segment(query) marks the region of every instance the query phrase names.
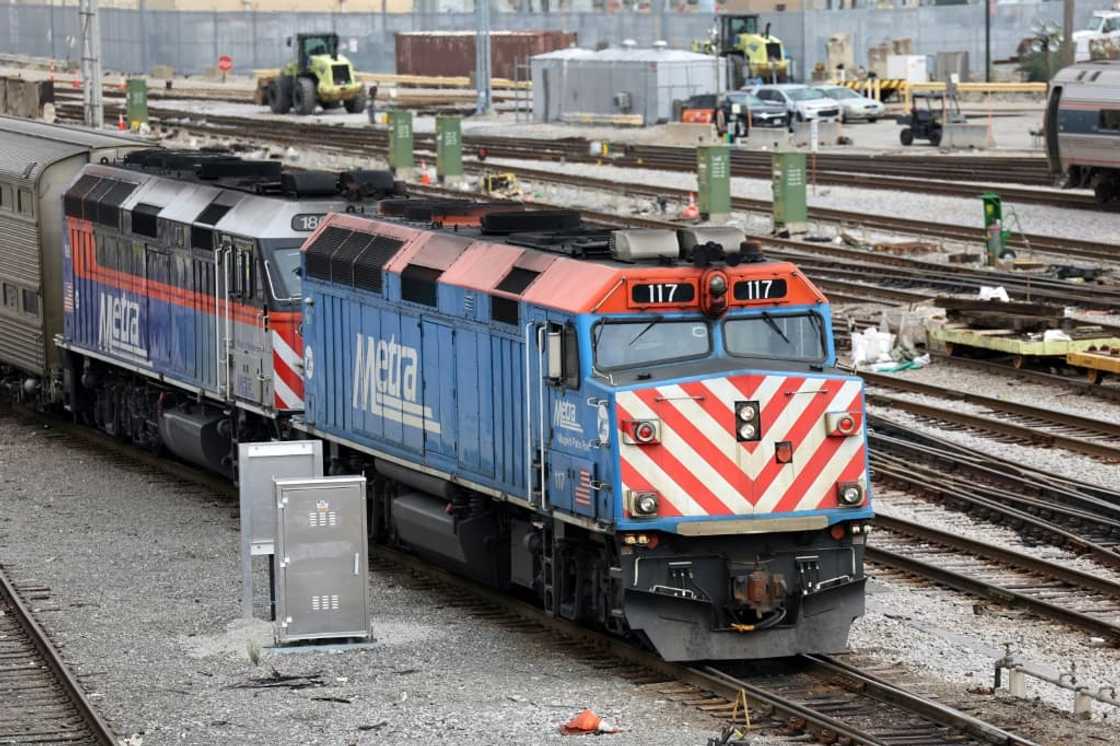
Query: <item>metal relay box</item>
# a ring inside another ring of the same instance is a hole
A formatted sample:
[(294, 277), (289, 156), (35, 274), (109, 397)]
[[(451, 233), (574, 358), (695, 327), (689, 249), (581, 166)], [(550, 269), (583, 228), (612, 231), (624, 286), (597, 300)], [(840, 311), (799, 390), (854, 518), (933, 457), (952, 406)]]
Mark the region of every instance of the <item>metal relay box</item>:
[(279, 644), (303, 640), (338, 638), (370, 639), (366, 513), (366, 481), (364, 477), (339, 476), (308, 479), (276, 479), (275, 490), (277, 502), (277, 618), (274, 635)]

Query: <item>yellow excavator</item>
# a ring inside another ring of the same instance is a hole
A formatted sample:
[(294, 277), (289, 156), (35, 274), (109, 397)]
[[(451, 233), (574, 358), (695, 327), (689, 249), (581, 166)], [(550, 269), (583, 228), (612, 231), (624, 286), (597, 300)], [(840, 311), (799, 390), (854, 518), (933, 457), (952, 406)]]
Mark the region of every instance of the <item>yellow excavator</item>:
[(721, 14), (716, 16), (716, 21), (707, 40), (692, 42), (692, 51), (726, 58), (729, 62), (729, 88), (739, 89), (749, 80), (760, 79), (768, 83), (789, 82), (790, 60), (786, 57), (782, 41), (769, 33), (770, 24), (759, 34), (759, 15), (745, 15)]

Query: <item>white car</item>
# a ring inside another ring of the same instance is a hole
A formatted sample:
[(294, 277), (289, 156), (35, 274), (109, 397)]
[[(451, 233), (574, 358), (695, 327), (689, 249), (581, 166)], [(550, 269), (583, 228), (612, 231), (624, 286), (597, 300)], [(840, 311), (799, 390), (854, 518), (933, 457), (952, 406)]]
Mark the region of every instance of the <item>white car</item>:
[(886, 107), (880, 102), (857, 93), (847, 87), (835, 85), (822, 85), (816, 87), (839, 104), (841, 121), (866, 120), (873, 123), (886, 114)]
[(1089, 29), (1074, 31), (1073, 36), (1075, 47), (1075, 57), (1077, 62), (1091, 60), (1090, 42), (1107, 40), (1115, 46), (1120, 46), (1120, 11), (1095, 11), (1089, 23)]
[(750, 89), (756, 96), (766, 102), (784, 104), (792, 119), (803, 121), (812, 119), (827, 120), (835, 120), (839, 118), (840, 112), (838, 101), (830, 98), (817, 88), (799, 84), (766, 84)]

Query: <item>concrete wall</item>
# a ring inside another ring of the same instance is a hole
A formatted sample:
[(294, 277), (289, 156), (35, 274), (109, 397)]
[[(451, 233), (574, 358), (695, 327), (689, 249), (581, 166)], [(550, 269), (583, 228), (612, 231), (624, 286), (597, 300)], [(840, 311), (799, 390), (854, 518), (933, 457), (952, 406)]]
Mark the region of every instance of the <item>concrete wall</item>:
[[(474, 28), (474, 14), (445, 12), (399, 14), (365, 13), (208, 12), (107, 8), (102, 11), (104, 69), (131, 72), (147, 71), (159, 63), (173, 66), (178, 72), (196, 74), (213, 67), (221, 53), (233, 56), (236, 72), (279, 65), (288, 58), (284, 39), (298, 30), (336, 30), (356, 51), (345, 50), (361, 70), (394, 71), (394, 31), (459, 30)], [(984, 59), (983, 5), (928, 6), (887, 10), (867, 9), (771, 13), (762, 14), (763, 23), (772, 22), (772, 32), (783, 40), (799, 77), (805, 78), (817, 62), (825, 63), (828, 35), (843, 32), (852, 34), (856, 65), (867, 65), (867, 49), (891, 38), (912, 37), (914, 53), (932, 56), (942, 51), (968, 51), (974, 74), (980, 74)], [(581, 46), (592, 47), (601, 42), (616, 44), (627, 37), (646, 47), (661, 38), (674, 48), (688, 48), (691, 40), (705, 37), (711, 25), (711, 16), (697, 14), (573, 13), (498, 13), (491, 16), (494, 30), (554, 29), (577, 32)], [(76, 6), (69, 6), (0, 4), (0, 52), (78, 59)], [(1052, 2), (998, 5), (992, 24), (992, 59), (1008, 58), (1036, 20), (1061, 21), (1062, 3)], [(1109, 8), (1112, 0), (1081, 0), (1077, 5), (1077, 28), (1085, 27), (1093, 10)]]

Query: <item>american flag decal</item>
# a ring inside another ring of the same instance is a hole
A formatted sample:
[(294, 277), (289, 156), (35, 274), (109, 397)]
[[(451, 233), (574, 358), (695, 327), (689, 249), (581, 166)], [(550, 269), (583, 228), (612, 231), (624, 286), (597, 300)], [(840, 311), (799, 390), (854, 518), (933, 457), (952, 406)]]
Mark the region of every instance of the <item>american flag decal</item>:
[(580, 469), (578, 481), (574, 491), (575, 502), (587, 506), (591, 506), (591, 474), (590, 470)]
[[(621, 485), (624, 490), (657, 491), (661, 498), (661, 516), (754, 515), (837, 508), (836, 482), (866, 480), (866, 452), (862, 429), (848, 438), (827, 437), (825, 413), (838, 411), (863, 412), (862, 384), (858, 379), (746, 374), (622, 392), (616, 398), (618, 423), (636, 419), (658, 419), (661, 424), (661, 441), (652, 445), (621, 444)], [(760, 407), (762, 435), (759, 441), (737, 442), (735, 401), (756, 401)], [(775, 456), (777, 442), (790, 441), (793, 451), (792, 463), (779, 463)]]

